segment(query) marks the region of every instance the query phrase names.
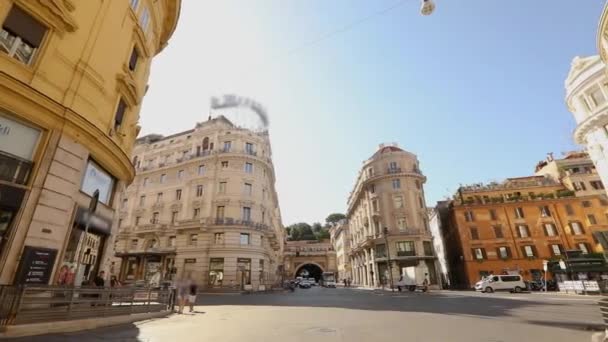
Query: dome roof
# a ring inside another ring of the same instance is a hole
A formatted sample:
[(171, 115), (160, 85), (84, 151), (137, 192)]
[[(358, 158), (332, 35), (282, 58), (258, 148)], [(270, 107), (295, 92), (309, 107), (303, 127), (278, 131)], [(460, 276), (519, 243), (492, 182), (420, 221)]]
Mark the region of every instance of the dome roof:
[(396, 152), (404, 152), (402, 149), (396, 146), (381, 146), (379, 150), (377, 152), (376, 151), (372, 157), (373, 158), (379, 157), (381, 155), (385, 153)]

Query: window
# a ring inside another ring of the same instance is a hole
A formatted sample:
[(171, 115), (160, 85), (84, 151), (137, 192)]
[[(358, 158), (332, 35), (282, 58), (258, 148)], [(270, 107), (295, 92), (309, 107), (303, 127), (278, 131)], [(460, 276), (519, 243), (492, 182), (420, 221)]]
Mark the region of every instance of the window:
[(502, 259), (506, 259), (510, 257), (510, 248), (508, 247), (503, 246), (497, 248), (497, 256)]
[(134, 47), (132, 50), (132, 52), (129, 59), (129, 70), (133, 72), (136, 70), (137, 64), (139, 58), (139, 54), (136, 48)]
[(224, 258), (211, 258), (209, 266), (209, 286), (215, 287), (222, 286), (224, 274)]
[(139, 1), (140, 0), (130, 0), (130, 5), (134, 12), (135, 11), (136, 11)]
[(415, 245), (413, 241), (400, 241), (396, 243), (397, 249), (397, 255), (400, 256), (415, 256), (416, 254), (415, 249)]
[(141, 195), (140, 197), (139, 206), (144, 206), (145, 204), (145, 200), (146, 196), (145, 195)]
[(479, 236), (478, 229), (476, 228), (470, 228), (471, 239), (474, 240), (479, 240)]
[(138, 216), (136, 217), (135, 218), (135, 224), (137, 227), (140, 223), (141, 218), (142, 217)]
[(223, 151), (225, 152), (229, 152), (231, 148), (231, 141), (225, 141), (224, 144)]
[(252, 184), (248, 183), (244, 183), (244, 187), (243, 191), (245, 195), (251, 196), (252, 194)]
[(395, 189), (399, 189), (401, 186), (400, 179), (393, 179), (392, 182), (392, 188)]
[(581, 224), (578, 222), (570, 222), (570, 224), (571, 230), (573, 235), (580, 235), (584, 234), (584, 231)]
[(122, 97), (119, 101), (115, 114), (114, 121), (114, 131), (119, 131), (123, 121), (125, 112), (126, 112), (127, 108), (127, 106)]
[(168, 242), (168, 246), (171, 247), (175, 247), (176, 245), (176, 236), (170, 236)]
[(535, 246), (529, 245), (525, 245), (527, 246), (523, 246), (522, 249), (523, 255), (529, 258), (538, 256), (537, 255)]
[(553, 256), (558, 256), (562, 255), (562, 252), (563, 248), (561, 245), (557, 244), (552, 244), (551, 246), (550, 244), (550, 249)]
[(472, 249), (472, 252), (474, 259), (478, 260), (482, 260), (486, 259), (486, 256), (485, 249), (481, 248), (476, 248)]
[(555, 225), (551, 223), (546, 223), (543, 225), (544, 229), (545, 235), (549, 237), (557, 236), (558, 235), (557, 232)]
[(606, 100), (602, 91), (600, 88), (595, 88), (597, 89), (592, 90), (590, 94), (589, 94), (595, 106), (599, 106), (603, 104)]
[(497, 239), (501, 239), (504, 238), (503, 231), (502, 232), (502, 227), (499, 225), (495, 225), (497, 226), (493, 226), (494, 234)]
[(496, 211), (495, 209), (490, 209), (489, 211), (489, 215), (491, 220), (497, 220), (497, 216)]
[(229, 167), (229, 162), (227, 161), (222, 161), (221, 163), (221, 167), (225, 169)]
[(203, 175), (205, 172), (205, 165), (199, 165), (198, 170), (198, 175)]
[(261, 215), (261, 222), (264, 223), (265, 223), (265, 212), (266, 211), (262, 210)]
[(182, 190), (181, 189), (177, 189), (176, 192), (176, 197), (175, 195), (176, 200), (181, 200), (182, 192)]
[(471, 211), (465, 211), (464, 213), (465, 221), (470, 222), (471, 222), (475, 221), (474, 218), (473, 212)]
[(121, 204), (121, 208), (124, 209), (126, 208), (128, 203), (128, 199), (127, 198), (123, 199), (123, 200)]
[(433, 250), (432, 243), (429, 241), (423, 241), (423, 247), (425, 255), (426, 256), (433, 256)]
[(36, 52), (40, 46), (47, 30), (47, 28), (26, 12), (16, 5), (13, 5), (4, 22), (0, 31), (0, 50), (9, 56), (27, 65), (32, 64)]
[(132, 239), (131, 241), (130, 248), (133, 249), (137, 249), (138, 247), (138, 239)]
[(152, 224), (157, 224), (159, 220), (159, 212), (154, 212), (153, 215), (152, 220)]
[(178, 179), (181, 180), (183, 179), (184, 174), (184, 170), (179, 170), (177, 176)]
[(225, 194), (226, 192), (226, 188), (227, 182), (221, 182), (219, 183), (218, 192), (220, 194)]
[(250, 285), (251, 283), (251, 259), (237, 258), (237, 269), (239, 269), (241, 273), (241, 277), (238, 278), (240, 284), (243, 285)]
[(373, 199), (372, 202), (372, 207), (373, 211), (377, 211), (379, 210), (378, 203), (377, 199)]
[(591, 206), (591, 202), (586, 200), (587, 201), (582, 201), (582, 206), (586, 208), (592, 207)]
[(573, 182), (574, 187), (575, 191), (584, 191), (586, 190), (586, 186), (584, 182), (580, 181), (582, 182)]
[(250, 221), (251, 221), (251, 208), (249, 207), (243, 207), (242, 210), (242, 220), (247, 222)]
[(549, 206), (542, 206), (538, 209), (540, 209), (541, 217), (550, 217), (551, 215), (551, 213), (548, 207)]
[(194, 208), (193, 213), (193, 218), (196, 219), (199, 217), (200, 213), (200, 208)]
[(246, 143), (245, 146), (245, 150), (247, 154), (252, 154), (250, 155), (254, 154), (254, 147), (252, 143)]
[(160, 178), (160, 182), (161, 184), (165, 183), (166, 179), (166, 174), (161, 174)]
[(162, 191), (161, 193), (157, 193), (156, 202), (158, 204), (162, 202), (163, 195)]
[(118, 221), (118, 228), (121, 228), (123, 223), (123, 221), (124, 220), (120, 219)]
[(245, 173), (250, 173), (250, 175), (253, 171), (253, 164), (251, 163), (245, 163), (244, 165), (244, 169)]
[(146, 187), (148, 185), (149, 181), (150, 180), (146, 177), (145, 179), (144, 177), (143, 183), (143, 187)]
[(403, 197), (401, 196), (394, 196), (393, 198), (394, 208), (402, 208), (404, 207), (403, 202)]
[(605, 189), (605, 188), (602, 182), (600, 181), (590, 181), (590, 183), (591, 187), (595, 190), (600, 190)]
[(397, 223), (399, 230), (405, 230), (406, 228), (406, 219), (403, 217), (397, 219)]
[(589, 254), (590, 250), (588, 244), (584, 243), (578, 243), (577, 245), (579, 250), (583, 253), (581, 254)]
[(223, 206), (218, 206), (216, 209), (216, 218), (221, 219), (225, 218), (224, 217), (225, 207)]
[(419, 180), (415, 180), (416, 188), (420, 190), (421, 188), (421, 184)]
[(171, 217), (171, 223), (174, 224), (177, 220), (178, 213), (177, 211), (173, 211)]
[(203, 185), (197, 185), (196, 190), (196, 197), (201, 197), (203, 195), (203, 191), (204, 191)]
[(140, 19), (140, 24), (143, 31), (146, 32), (147, 30), (150, 18), (150, 14), (148, 8), (144, 8), (141, 14)]
[(392, 170), (396, 170), (398, 169), (398, 165), (397, 162), (392, 161), (392, 162), (389, 163), (389, 169)]
[(518, 236), (521, 238), (526, 238), (530, 237), (530, 235), (529, 230), (527, 225), (517, 225)]
[(565, 207), (566, 212), (568, 216), (574, 215), (574, 212), (572, 206), (570, 204), (566, 204)]
[(214, 243), (217, 244), (223, 244), (224, 242), (224, 233), (215, 233), (214, 236)]
[(240, 236), (240, 244), (243, 245), (249, 245), (250, 243), (250, 234), (246, 233), (241, 233)]
[(191, 234), (189, 237), (189, 245), (192, 246), (196, 246), (197, 244), (198, 238), (198, 234)]
[(516, 218), (520, 218), (519, 219), (526, 217), (524, 215), (523, 209), (524, 208), (519, 207), (515, 208), (515, 214)]
[(422, 197), (418, 197), (419, 201), (419, 204), (420, 208), (424, 208), (424, 203), (422, 199)]
[(594, 215), (593, 214), (589, 214), (587, 215), (588, 223), (591, 225), (596, 225), (597, 223), (597, 221)]

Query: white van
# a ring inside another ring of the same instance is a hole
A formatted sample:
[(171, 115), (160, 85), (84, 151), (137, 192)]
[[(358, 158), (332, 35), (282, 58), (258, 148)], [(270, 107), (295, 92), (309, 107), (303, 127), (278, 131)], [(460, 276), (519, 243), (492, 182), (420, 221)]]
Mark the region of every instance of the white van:
[(475, 291), (487, 292), (491, 293), (495, 291), (507, 291), (519, 293), (526, 289), (526, 285), (520, 275), (492, 275), (483, 278), (475, 284)]

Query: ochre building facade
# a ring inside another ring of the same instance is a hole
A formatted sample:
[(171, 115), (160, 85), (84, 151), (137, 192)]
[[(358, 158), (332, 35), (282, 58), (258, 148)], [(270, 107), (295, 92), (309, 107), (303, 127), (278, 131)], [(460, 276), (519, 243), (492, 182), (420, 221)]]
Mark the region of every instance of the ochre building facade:
[[(135, 172), (129, 158), (138, 130), (139, 111), (146, 89), (152, 60), (167, 44), (176, 27), (181, 4), (180, 0), (54, 1), (5, 0), (0, 2), (0, 174), (0, 284), (47, 284), (78, 285), (105, 266), (111, 253), (114, 214), (117, 201), (116, 192), (133, 179)], [(96, 189), (100, 191), (100, 202), (96, 213), (90, 216), (87, 210), (90, 198)], [(84, 234), (85, 221), (90, 221), (90, 234)]]

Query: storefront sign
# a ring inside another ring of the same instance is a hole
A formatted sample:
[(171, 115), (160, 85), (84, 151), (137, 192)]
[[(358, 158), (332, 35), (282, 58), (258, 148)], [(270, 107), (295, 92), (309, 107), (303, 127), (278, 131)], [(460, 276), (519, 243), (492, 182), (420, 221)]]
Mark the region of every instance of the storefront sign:
[(0, 150), (11, 154), (22, 159), (30, 161), (33, 159), (33, 155), (40, 136), (40, 131), (17, 122), (0, 115)]
[(111, 198), (112, 193), (115, 181), (114, 177), (113, 177), (93, 161), (89, 160), (85, 172), (81, 188), (82, 191), (92, 197), (96, 189), (99, 190), (99, 201), (107, 205), (108, 205)]
[(26, 246), (22, 255), (18, 273), (17, 274), (16, 283), (21, 284), (37, 284), (44, 285), (48, 284), (55, 260), (57, 252), (57, 250), (37, 247)]
[(185, 258), (185, 263), (196, 263), (196, 259), (194, 258), (187, 258), (186, 260)]
[(95, 233), (106, 235), (111, 235), (112, 221), (97, 214), (94, 214), (89, 211), (88, 208), (78, 207), (77, 212), (75, 219), (75, 224), (79, 229), (84, 229), (87, 223), (87, 220), (89, 220), (89, 231)]

